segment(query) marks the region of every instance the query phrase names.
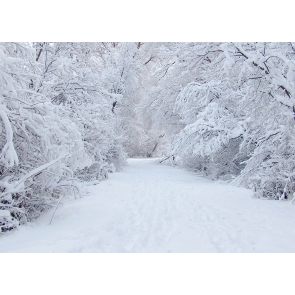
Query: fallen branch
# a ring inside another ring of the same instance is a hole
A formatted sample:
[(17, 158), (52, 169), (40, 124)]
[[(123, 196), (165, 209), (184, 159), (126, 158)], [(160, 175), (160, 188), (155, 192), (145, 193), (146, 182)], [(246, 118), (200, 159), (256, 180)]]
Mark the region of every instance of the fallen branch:
[(161, 163), (167, 160), (172, 157), (173, 157), (173, 161), (174, 159), (174, 155), (170, 155), (172, 156), (168, 156), (159, 162), (160, 163)]

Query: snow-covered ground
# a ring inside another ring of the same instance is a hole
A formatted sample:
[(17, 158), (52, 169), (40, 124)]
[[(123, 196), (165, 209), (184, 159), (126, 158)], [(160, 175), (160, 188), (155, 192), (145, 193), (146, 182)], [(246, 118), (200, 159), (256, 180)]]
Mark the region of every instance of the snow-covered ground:
[(211, 181), (184, 170), (155, 163), (155, 159), (129, 159), (129, 166), (121, 172), (111, 174), (109, 179), (94, 186), (87, 187), (89, 194), (76, 200), (63, 200), (56, 211), (51, 226), (50, 222), (54, 209), (47, 212), (36, 221), (0, 236), (0, 252), (295, 252), (295, 206), (287, 202), (259, 200), (251, 198), (252, 192), (249, 190)]

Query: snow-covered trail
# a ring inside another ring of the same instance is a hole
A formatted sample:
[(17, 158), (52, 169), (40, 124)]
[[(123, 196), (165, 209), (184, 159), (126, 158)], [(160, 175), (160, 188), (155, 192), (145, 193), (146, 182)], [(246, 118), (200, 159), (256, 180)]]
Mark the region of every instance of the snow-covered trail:
[(109, 180), (102, 182), (98, 185), (89, 187), (90, 194), (76, 200), (67, 200), (57, 209), (51, 225), (49, 225), (53, 210), (49, 211), (36, 221), (0, 237), (0, 252), (295, 252), (295, 207), (288, 202), (267, 201), (252, 199), (250, 190), (239, 188), (205, 179), (191, 172), (163, 165), (156, 164), (154, 159), (129, 159), (129, 166), (125, 168), (123, 172), (112, 174)]

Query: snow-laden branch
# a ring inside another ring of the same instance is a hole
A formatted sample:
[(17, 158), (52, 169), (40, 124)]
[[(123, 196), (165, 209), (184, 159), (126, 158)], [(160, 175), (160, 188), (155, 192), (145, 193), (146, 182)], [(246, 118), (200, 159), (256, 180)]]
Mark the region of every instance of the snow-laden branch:
[(0, 159), (7, 167), (11, 167), (15, 165), (18, 165), (19, 161), (17, 154), (14, 147), (13, 140), (13, 131), (10, 123), (6, 113), (3, 107), (1, 107), (0, 110), (0, 116), (2, 120), (5, 130), (6, 138), (6, 142), (1, 152), (1, 156)]
[[(294, 77), (295, 63), (278, 52), (276, 55), (268, 55), (264, 56), (261, 54), (249, 52), (243, 49), (241, 44), (237, 43), (233, 43), (238, 53), (240, 53), (246, 60), (259, 69), (264, 73), (269, 82), (284, 90), (285, 93), (291, 101), (292, 106), (295, 105), (294, 90), (295, 85), (294, 81)], [(288, 68), (287, 75), (284, 75), (278, 68), (275, 64), (266, 64), (271, 58), (278, 59), (285, 64)], [(280, 103), (282, 101), (282, 97), (276, 94), (272, 93), (272, 95), (276, 97)], [(285, 100), (284, 104), (288, 106), (290, 105)]]
[(41, 172), (42, 171), (53, 165), (62, 159), (70, 155), (71, 154), (66, 154), (62, 156), (61, 156), (58, 158), (33, 170), (26, 175), (20, 180), (16, 183), (15, 188), (18, 186), (30, 177)]
[[(42, 165), (35, 169), (30, 172), (23, 177), (18, 181), (12, 184), (5, 184), (2, 180), (1, 185), (4, 186), (10, 188), (4, 192), (0, 195), (0, 199), (5, 195), (14, 193), (19, 192), (19, 190), (23, 188), (23, 183), (29, 178), (39, 173), (58, 162), (59, 161), (67, 156), (69, 156), (69, 154), (66, 154), (46, 164)], [(21, 185), (21, 188), (17, 188), (17, 187)]]

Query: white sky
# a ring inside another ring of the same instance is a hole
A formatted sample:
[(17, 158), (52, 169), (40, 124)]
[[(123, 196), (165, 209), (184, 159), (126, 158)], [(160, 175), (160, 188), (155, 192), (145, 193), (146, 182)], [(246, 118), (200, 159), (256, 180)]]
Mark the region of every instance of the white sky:
[(38, 40), (51, 41), (150, 41), (259, 41), (290, 41), (293, 35), (294, 21), (293, 11), (290, 1), (282, 0), (278, 2), (250, 0), (239, 2), (231, 0), (225, 0), (201, 1), (163, 1), (156, 0), (144, 1), (119, 0), (97, 1), (68, 1), (52, 0), (43, 4), (35, 0), (22, 1), (16, 0), (1, 4), (1, 16), (0, 20), (2, 41), (34, 41)]

